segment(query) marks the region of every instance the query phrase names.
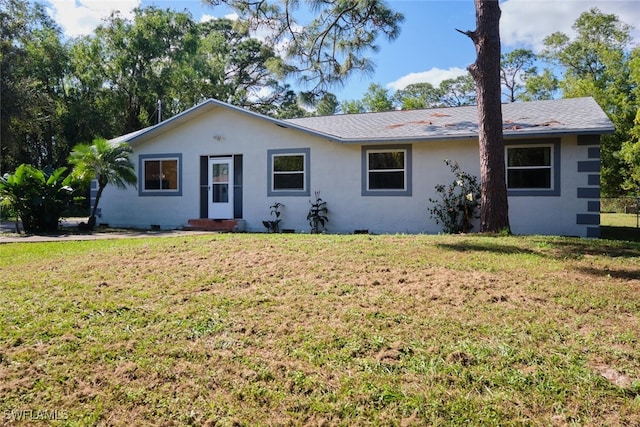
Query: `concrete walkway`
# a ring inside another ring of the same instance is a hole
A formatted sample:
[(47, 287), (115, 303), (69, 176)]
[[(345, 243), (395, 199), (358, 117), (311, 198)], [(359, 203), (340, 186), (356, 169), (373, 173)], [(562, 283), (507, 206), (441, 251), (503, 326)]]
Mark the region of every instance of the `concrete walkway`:
[(154, 237), (167, 237), (197, 234), (202, 232), (195, 231), (173, 230), (162, 230), (158, 231), (146, 230), (103, 230), (99, 229), (92, 232), (77, 231), (77, 226), (81, 219), (71, 219), (62, 221), (60, 231), (54, 234), (28, 235), (15, 233), (15, 222), (0, 222), (0, 244), (8, 243), (51, 242), (89, 240), (112, 239)]

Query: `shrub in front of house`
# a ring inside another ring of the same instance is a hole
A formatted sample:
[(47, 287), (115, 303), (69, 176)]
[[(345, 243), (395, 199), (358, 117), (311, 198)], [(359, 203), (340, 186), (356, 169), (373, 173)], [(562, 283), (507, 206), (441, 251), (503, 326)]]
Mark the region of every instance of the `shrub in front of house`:
[(54, 170), (51, 166), (47, 166), (42, 170), (27, 164), (21, 164), (13, 174), (6, 174), (0, 178), (0, 196), (4, 204), (9, 205), (16, 216), (16, 232), (18, 232), (17, 224), (18, 220), (22, 222), (23, 229), (27, 233), (50, 232), (57, 231), (62, 212), (73, 197), (73, 190), (69, 185), (72, 177), (65, 175), (67, 168), (63, 167)]
[(430, 217), (438, 224), (443, 225), (444, 233), (468, 233), (473, 229), (472, 220), (479, 218), (477, 211), (480, 205), (480, 201), (481, 195), (477, 177), (462, 171), (458, 163), (447, 159), (445, 162), (450, 168), (456, 179), (448, 186), (441, 184), (435, 186), (436, 192), (440, 195), (440, 199), (429, 198), (429, 202), (435, 205), (429, 208)]

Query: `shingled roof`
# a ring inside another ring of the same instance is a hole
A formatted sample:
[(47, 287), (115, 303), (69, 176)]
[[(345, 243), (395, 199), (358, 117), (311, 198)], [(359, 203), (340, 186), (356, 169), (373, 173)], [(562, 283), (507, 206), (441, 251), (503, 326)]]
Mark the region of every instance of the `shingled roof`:
[[(377, 113), (351, 114), (291, 119), (284, 121), (345, 143), (376, 142), (393, 141), (458, 139), (477, 138), (478, 134), (477, 106), (394, 111)], [(572, 134), (605, 134), (614, 132), (614, 126), (592, 97), (564, 99), (502, 104), (504, 138), (515, 138)]]
[[(377, 113), (351, 114), (281, 120), (273, 118), (213, 99), (209, 99), (159, 124), (112, 139), (112, 143), (127, 142), (131, 144), (141, 143), (158, 134), (178, 126), (196, 117), (219, 108), (226, 108), (286, 128), (294, 129), (339, 143), (366, 143), (419, 141), (457, 139), (473, 139), (478, 137), (477, 106), (454, 107), (418, 110), (402, 110)], [(539, 136), (558, 136), (566, 134), (576, 134), (580, 135), (613, 133), (615, 127), (592, 97), (502, 104), (503, 113), (504, 133), (506, 139)]]

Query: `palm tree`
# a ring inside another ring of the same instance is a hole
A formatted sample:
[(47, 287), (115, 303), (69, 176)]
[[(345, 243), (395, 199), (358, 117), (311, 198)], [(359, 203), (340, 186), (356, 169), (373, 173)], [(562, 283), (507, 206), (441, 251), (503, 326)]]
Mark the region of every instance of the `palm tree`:
[(89, 221), (89, 229), (93, 228), (100, 198), (104, 189), (109, 183), (124, 189), (128, 185), (136, 185), (137, 179), (133, 163), (128, 159), (133, 150), (127, 143), (113, 144), (102, 138), (94, 140), (92, 144), (80, 144), (75, 146), (68, 159), (69, 163), (74, 165), (73, 176), (82, 181), (89, 182), (95, 178), (98, 183), (98, 189)]

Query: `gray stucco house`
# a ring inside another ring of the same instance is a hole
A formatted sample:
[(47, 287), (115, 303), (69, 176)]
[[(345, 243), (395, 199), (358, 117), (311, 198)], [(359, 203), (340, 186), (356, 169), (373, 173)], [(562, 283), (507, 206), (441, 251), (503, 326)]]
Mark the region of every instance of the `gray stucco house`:
[[(282, 227), (302, 231), (309, 231), (306, 215), (315, 191), (320, 191), (330, 210), (328, 231), (343, 233), (364, 230), (374, 233), (438, 233), (442, 229), (428, 216), (428, 198), (436, 196), (434, 185), (451, 183), (453, 177), (443, 159), (455, 160), (466, 172), (479, 175), (477, 108), (473, 106), (278, 120), (211, 99), (155, 126), (114, 139), (131, 144), (138, 177), (138, 187), (122, 190), (108, 186), (103, 195), (99, 222), (114, 226), (176, 228), (195, 222), (224, 224), (247, 231), (266, 231), (261, 221), (269, 219), (269, 206), (276, 202), (284, 203)], [(503, 115), (510, 222), (514, 233), (599, 237), (600, 136), (615, 131), (612, 123), (592, 97), (504, 104)]]

